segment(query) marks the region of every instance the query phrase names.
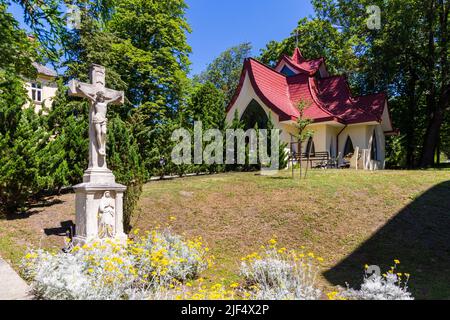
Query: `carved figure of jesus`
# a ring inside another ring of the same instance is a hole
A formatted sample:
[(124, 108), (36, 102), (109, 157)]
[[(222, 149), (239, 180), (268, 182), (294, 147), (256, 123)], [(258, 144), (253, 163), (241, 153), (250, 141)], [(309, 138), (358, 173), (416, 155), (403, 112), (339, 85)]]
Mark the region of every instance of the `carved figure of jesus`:
[(90, 74), (91, 84), (89, 84), (73, 80), (69, 82), (69, 95), (73, 96), (82, 97), (89, 99), (91, 103), (92, 116), (90, 124), (91, 129), (90, 137), (91, 141), (90, 154), (90, 166), (97, 167), (106, 167), (106, 147), (107, 125), (107, 108), (108, 104), (122, 104), (124, 101), (124, 93), (121, 91), (112, 90), (105, 87), (105, 68), (94, 64), (91, 68)]
[(109, 98), (105, 97), (105, 93), (103, 91), (99, 91), (94, 94), (86, 90), (84, 90), (83, 86), (79, 84), (77, 87), (77, 89), (85, 94), (85, 96), (89, 98), (93, 104), (94, 110), (94, 116), (92, 120), (94, 126), (97, 146), (98, 148), (98, 153), (103, 156), (107, 155), (106, 154), (106, 146), (107, 124), (107, 106), (109, 102), (115, 101), (120, 98), (122, 93), (118, 93)]

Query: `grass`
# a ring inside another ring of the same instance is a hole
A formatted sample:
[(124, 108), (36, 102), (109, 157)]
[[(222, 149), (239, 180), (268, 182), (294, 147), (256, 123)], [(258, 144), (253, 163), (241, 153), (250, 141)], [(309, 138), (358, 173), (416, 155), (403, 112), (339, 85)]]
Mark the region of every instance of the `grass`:
[(172, 215), (178, 219), (170, 225), (175, 231), (190, 236), (202, 236), (209, 245), (217, 260), (216, 266), (207, 276), (213, 281), (223, 278), (230, 282), (236, 279), (241, 257), (258, 249), (272, 237), (277, 237), (281, 245), (290, 248), (297, 248), (303, 245), (324, 258), (326, 262), (322, 279), (324, 286), (344, 285), (348, 282), (353, 285), (360, 284), (365, 264), (376, 264), (385, 269), (392, 265), (394, 259), (401, 259), (401, 271), (412, 273), (411, 288), (418, 298), (450, 298), (450, 276), (447, 276), (450, 263), (441, 253), (450, 249), (450, 171), (382, 171), (378, 172), (313, 170), (306, 181), (292, 180), (289, 171), (275, 177), (259, 176), (254, 173), (233, 173), (150, 183), (145, 186), (140, 214), (135, 217), (134, 225), (143, 230), (159, 225), (164, 226)]
[[(191, 237), (202, 236), (216, 258), (215, 266), (203, 276), (211, 281), (223, 280), (228, 283), (236, 281), (241, 257), (257, 250), (271, 238), (276, 237), (281, 245), (290, 248), (298, 248), (303, 245), (325, 259), (321, 282), (327, 288), (348, 283), (357, 286), (361, 281), (365, 264), (378, 264), (383, 270), (393, 264), (393, 259), (401, 260), (400, 271), (411, 273), (411, 289), (416, 298), (450, 298), (450, 170), (402, 171), (385, 171), (373, 172), (346, 170), (311, 170), (307, 180), (290, 179), (290, 172), (283, 172), (277, 176), (260, 176), (253, 173), (234, 173), (152, 182), (145, 186), (139, 209), (132, 222), (135, 228), (146, 230), (169, 224), (175, 232)], [(73, 219), (74, 195), (65, 195), (54, 205), (38, 209), (26, 219), (12, 220), (0, 220), (0, 240), (0, 254), (4, 257), (18, 256), (26, 245), (53, 247), (62, 246), (62, 237), (52, 234), (42, 238), (43, 228), (57, 229), (61, 221)]]

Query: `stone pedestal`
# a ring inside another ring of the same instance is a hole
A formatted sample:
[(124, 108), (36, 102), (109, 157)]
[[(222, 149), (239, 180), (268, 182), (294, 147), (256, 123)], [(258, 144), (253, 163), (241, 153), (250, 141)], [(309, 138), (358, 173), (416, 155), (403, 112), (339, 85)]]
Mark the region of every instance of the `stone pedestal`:
[[(89, 176), (88, 170), (84, 178), (84, 183), (74, 186), (76, 194), (76, 233), (74, 239), (74, 245), (82, 245), (94, 240), (111, 239), (124, 243), (126, 242), (128, 236), (124, 233), (123, 226), (123, 195), (126, 189), (125, 185), (117, 184), (112, 173), (108, 175), (105, 171), (102, 174)], [(109, 193), (108, 201), (112, 201), (114, 208), (112, 215), (113, 221), (110, 235), (102, 235), (100, 232), (102, 228), (102, 215), (107, 213), (103, 212), (105, 199), (105, 193)]]

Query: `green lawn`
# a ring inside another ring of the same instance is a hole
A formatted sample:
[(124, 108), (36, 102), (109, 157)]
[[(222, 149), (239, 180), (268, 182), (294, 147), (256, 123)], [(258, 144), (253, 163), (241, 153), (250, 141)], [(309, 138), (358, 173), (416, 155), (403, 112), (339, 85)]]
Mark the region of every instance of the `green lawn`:
[[(202, 236), (216, 258), (216, 265), (203, 276), (213, 282), (222, 279), (228, 282), (236, 280), (241, 257), (257, 250), (272, 237), (277, 237), (281, 246), (296, 249), (303, 245), (325, 259), (321, 283), (327, 289), (348, 282), (353, 285), (360, 284), (365, 264), (375, 264), (386, 270), (396, 258), (400, 260), (400, 271), (411, 274), (410, 286), (415, 298), (450, 298), (450, 171), (387, 171), (373, 172), (346, 170), (311, 170), (306, 181), (292, 180), (287, 170), (276, 177), (262, 176), (252, 173), (236, 173), (202, 176), (147, 183), (138, 211), (133, 220), (134, 227), (145, 231), (170, 223), (173, 230), (188, 237)], [(26, 246), (57, 248), (62, 246), (63, 238), (58, 233), (61, 222), (74, 219), (74, 194), (53, 199), (44, 206), (34, 208), (30, 215), (22, 219), (0, 220), (0, 255), (16, 264)], [(170, 217), (176, 217), (176, 221), (170, 221)]]
[(275, 235), (282, 245), (291, 249), (304, 245), (326, 260), (322, 281), (324, 286), (343, 285), (347, 282), (355, 285), (361, 282), (365, 263), (374, 264), (386, 269), (392, 265), (395, 258), (401, 261), (400, 270), (412, 274), (410, 286), (416, 298), (450, 298), (450, 171), (382, 171), (378, 172), (313, 170), (306, 181), (291, 180), (289, 171), (275, 177), (260, 176), (253, 173), (235, 173), (197, 177), (148, 183), (145, 187), (140, 214), (135, 217), (134, 225), (144, 230), (156, 225), (165, 225), (172, 215), (178, 219), (171, 224), (175, 231), (191, 236), (203, 236), (217, 259), (216, 267), (206, 275), (213, 280), (224, 278), (228, 281), (236, 279), (241, 257), (256, 250)]

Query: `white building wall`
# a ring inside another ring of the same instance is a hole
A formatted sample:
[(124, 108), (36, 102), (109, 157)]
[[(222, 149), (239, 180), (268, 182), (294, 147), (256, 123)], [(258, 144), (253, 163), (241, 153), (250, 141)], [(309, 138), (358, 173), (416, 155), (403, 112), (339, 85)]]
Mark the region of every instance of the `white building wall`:
[(28, 81), (25, 83), (25, 87), (28, 93), (28, 97), (29, 97), (31, 101), (32, 97), (32, 83), (35, 82), (41, 83), (42, 87), (42, 102), (32, 101), (27, 103), (24, 107), (27, 108), (32, 104), (34, 105), (35, 111), (37, 113), (44, 109), (49, 110), (52, 106), (53, 101), (57, 93), (57, 85), (53, 78), (48, 78), (39, 76), (36, 81)]

